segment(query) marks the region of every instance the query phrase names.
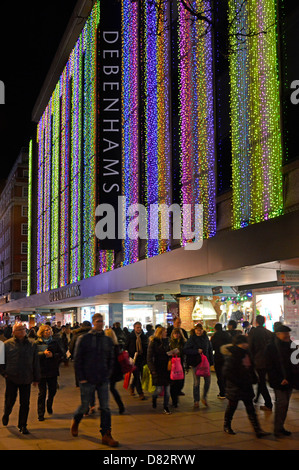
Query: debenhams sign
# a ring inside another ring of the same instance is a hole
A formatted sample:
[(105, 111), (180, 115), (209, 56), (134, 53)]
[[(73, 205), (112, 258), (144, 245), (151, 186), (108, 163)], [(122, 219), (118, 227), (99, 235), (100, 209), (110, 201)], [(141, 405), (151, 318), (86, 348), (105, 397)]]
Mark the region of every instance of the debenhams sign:
[(81, 292), (80, 285), (75, 285), (77, 286), (71, 286), (63, 288), (53, 291), (49, 293), (49, 298), (50, 302), (52, 302), (64, 300), (73, 298), (81, 296)]

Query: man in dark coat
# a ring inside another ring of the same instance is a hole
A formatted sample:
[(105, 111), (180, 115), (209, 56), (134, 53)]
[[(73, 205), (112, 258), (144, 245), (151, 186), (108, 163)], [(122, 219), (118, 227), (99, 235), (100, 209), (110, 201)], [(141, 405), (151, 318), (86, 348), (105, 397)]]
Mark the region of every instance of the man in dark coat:
[(218, 399), (225, 399), (225, 382), (223, 378), (222, 371), (224, 364), (224, 357), (220, 350), (222, 346), (231, 342), (231, 338), (227, 331), (223, 331), (221, 323), (217, 323), (215, 326), (215, 332), (211, 338), (211, 342), (214, 352), (214, 366), (217, 379), (217, 382), (219, 389)]
[(250, 356), (248, 352), (248, 340), (246, 336), (242, 335), (235, 335), (232, 346), (228, 345), (221, 348), (221, 352), (226, 352), (226, 356), (223, 371), (223, 375), (225, 379), (225, 384), (226, 396), (228, 399), (228, 404), (225, 412), (224, 423), (224, 431), (230, 434), (235, 434), (231, 427), (231, 423), (235, 412), (237, 408), (239, 400), (242, 400), (245, 406), (248, 417), (258, 438), (262, 437), (268, 434), (261, 429), (254, 407), (253, 402), (254, 393), (252, 384), (258, 382), (254, 370)]
[(145, 398), (142, 388), (141, 381), (143, 371), (143, 367), (146, 363), (147, 353), (147, 339), (142, 329), (142, 326), (140, 322), (135, 322), (134, 329), (130, 334), (126, 342), (125, 346), (125, 350), (127, 350), (131, 358), (134, 359), (136, 368), (133, 372), (134, 378), (132, 383), (130, 387), (130, 393), (133, 397), (135, 387), (138, 393), (141, 400), (144, 400)]
[(26, 335), (26, 327), (21, 323), (15, 323), (13, 327), (13, 337), (5, 341), (5, 364), (0, 366), (1, 373), (6, 379), (5, 403), (4, 408), (4, 414), (2, 418), (2, 422), (5, 427), (8, 424), (9, 418), (16, 400), (18, 391), (20, 396), (20, 405), (18, 421), (18, 428), (22, 434), (28, 434), (27, 423), (30, 402), (31, 384), (36, 386), (40, 379), (40, 365), (36, 345)]
[(283, 435), (288, 436), (292, 433), (284, 428), (284, 424), (287, 414), (292, 391), (292, 370), (291, 355), (293, 351), (291, 347), (290, 333), (291, 329), (284, 325), (279, 325), (276, 329), (273, 341), (268, 345), (265, 353), (266, 357), (266, 367), (270, 386), (274, 389), (275, 399), (274, 429), (274, 433), (276, 437)]
[(266, 372), (265, 351), (267, 346), (273, 339), (273, 333), (264, 327), (265, 321), (265, 317), (259, 314), (256, 318), (256, 328), (251, 329), (248, 336), (249, 344), (249, 350), (252, 356), (255, 368), (259, 378), (258, 385), (257, 395), (255, 399), (257, 403), (260, 393), (264, 399), (265, 403), (264, 405), (260, 406), (260, 409), (267, 411), (272, 411), (272, 401), (266, 383)]
[(108, 445), (114, 447), (118, 446), (118, 442), (113, 439), (111, 433), (111, 412), (109, 406), (109, 380), (113, 369), (114, 357), (114, 346), (111, 338), (105, 335), (103, 329), (104, 323), (102, 314), (95, 314), (92, 319), (93, 327), (87, 334), (80, 336), (77, 342), (74, 359), (77, 377), (80, 385), (81, 397), (81, 404), (75, 412), (71, 427), (71, 432), (73, 436), (78, 436), (78, 426), (84, 415), (88, 411), (92, 396), (96, 390), (99, 398), (101, 411), (101, 424), (102, 444)]

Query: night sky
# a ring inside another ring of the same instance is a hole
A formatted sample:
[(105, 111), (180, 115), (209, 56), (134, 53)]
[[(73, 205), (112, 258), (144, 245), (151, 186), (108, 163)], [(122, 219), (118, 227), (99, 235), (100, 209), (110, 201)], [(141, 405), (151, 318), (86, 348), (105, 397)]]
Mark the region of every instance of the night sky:
[(2, 2), (0, 15), (0, 79), (5, 83), (5, 104), (0, 106), (0, 152), (1, 164), (0, 179), (6, 179), (22, 147), (27, 146), (34, 128), (31, 118), (31, 113), (63, 34), (76, 4), (78, 0), (52, 0), (45, 2), (34, 0), (26, 1)]

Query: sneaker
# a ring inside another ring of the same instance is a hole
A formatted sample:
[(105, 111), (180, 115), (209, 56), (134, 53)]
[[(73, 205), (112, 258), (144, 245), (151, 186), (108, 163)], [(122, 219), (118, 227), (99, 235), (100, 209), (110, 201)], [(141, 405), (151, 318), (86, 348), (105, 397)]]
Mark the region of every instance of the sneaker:
[(170, 415), (171, 413), (171, 412), (168, 407), (165, 407), (163, 411), (164, 414)]
[(219, 394), (218, 393), (217, 398), (222, 400), (225, 399), (226, 399), (226, 397)]
[(111, 431), (107, 431), (102, 437), (102, 444), (111, 447), (117, 447), (119, 444), (119, 442), (114, 440), (111, 434)]
[(21, 426), (19, 429), (20, 433), (25, 434), (23, 435), (27, 435), (30, 434), (26, 426)]

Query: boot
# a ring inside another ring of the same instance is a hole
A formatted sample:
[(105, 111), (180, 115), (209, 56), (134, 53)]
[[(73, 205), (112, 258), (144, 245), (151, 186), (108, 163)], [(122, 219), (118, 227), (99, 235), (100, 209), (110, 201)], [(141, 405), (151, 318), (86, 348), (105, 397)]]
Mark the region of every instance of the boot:
[(224, 431), (229, 434), (232, 435), (236, 435), (236, 433), (232, 430), (231, 425), (232, 420), (234, 413), (235, 410), (231, 408), (228, 406), (225, 412), (224, 421)]
[(250, 414), (248, 416), (251, 423), (255, 432), (257, 438), (261, 438), (269, 435), (271, 433), (268, 433), (262, 430), (261, 428), (256, 414)]
[(117, 447), (119, 444), (119, 442), (114, 440), (111, 434), (111, 431), (107, 431), (102, 437), (102, 444), (112, 447)]
[(79, 423), (76, 422), (74, 418), (72, 421), (72, 422), (70, 430), (73, 437), (77, 437), (78, 435), (78, 429)]

